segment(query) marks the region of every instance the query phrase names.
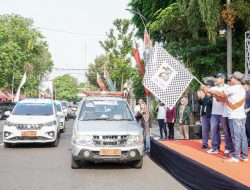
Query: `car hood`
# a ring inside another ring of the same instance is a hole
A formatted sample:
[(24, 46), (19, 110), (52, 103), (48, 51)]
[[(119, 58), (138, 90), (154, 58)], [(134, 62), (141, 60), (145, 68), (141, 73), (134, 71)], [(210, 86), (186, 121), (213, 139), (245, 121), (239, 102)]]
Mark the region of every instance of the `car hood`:
[(11, 115), (7, 120), (7, 121), (15, 123), (24, 124), (37, 124), (49, 122), (57, 120), (56, 119), (54, 115), (50, 116), (22, 116)]
[(137, 135), (142, 133), (141, 129), (137, 123), (136, 121), (100, 121), (97, 120), (93, 121), (79, 121), (77, 126), (78, 128), (79, 134), (90, 135), (121, 135), (132, 134)]

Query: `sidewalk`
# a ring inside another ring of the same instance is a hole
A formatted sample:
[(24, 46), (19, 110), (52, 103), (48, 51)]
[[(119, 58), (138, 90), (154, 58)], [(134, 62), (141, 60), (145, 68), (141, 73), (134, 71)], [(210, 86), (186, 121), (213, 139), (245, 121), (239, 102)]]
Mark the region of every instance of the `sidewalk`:
[[(160, 134), (158, 122), (157, 121), (153, 121), (152, 124), (151, 132), (150, 136), (154, 138), (160, 138)], [(174, 129), (174, 139), (182, 139), (179, 129), (178, 125), (175, 124)], [(167, 131), (169, 135), (169, 133), (168, 128), (167, 126)]]

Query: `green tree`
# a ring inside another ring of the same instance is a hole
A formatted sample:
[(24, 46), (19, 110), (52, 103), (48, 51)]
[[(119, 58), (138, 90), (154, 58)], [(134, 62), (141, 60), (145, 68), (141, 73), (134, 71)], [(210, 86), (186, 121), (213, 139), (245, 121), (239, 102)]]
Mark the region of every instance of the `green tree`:
[(109, 66), (109, 61), (108, 56), (102, 55), (99, 56), (95, 58), (94, 63), (90, 64), (89, 67), (88, 72), (86, 72), (86, 76), (89, 83), (94, 86), (97, 88), (95, 89), (99, 88), (98, 84), (97, 83), (97, 73), (99, 73), (104, 82), (103, 74), (105, 66), (107, 68), (108, 64)]
[(117, 19), (113, 22), (114, 28), (110, 29), (109, 33), (107, 33), (107, 40), (103, 41), (100, 41), (101, 46), (103, 47), (108, 57), (108, 64), (104, 65), (109, 69), (111, 79), (116, 83), (118, 88), (119, 86), (121, 90), (122, 90), (124, 82), (128, 79), (131, 78), (131, 70), (132, 72), (131, 63), (132, 47), (133, 43), (132, 38), (133, 40), (134, 30), (132, 29), (131, 22), (127, 19)]
[(14, 91), (16, 91), (20, 83), (22, 77), (26, 69), (27, 71), (27, 81), (24, 86), (25, 91), (28, 95), (33, 91), (38, 91), (38, 84), (41, 76), (49, 73), (53, 67), (53, 63), (51, 59), (51, 56), (48, 50), (48, 46), (43, 36), (33, 24), (33, 21), (18, 15), (1, 15), (0, 18), (0, 74), (1, 72), (0, 81), (0, 88), (4, 90), (5, 89), (11, 89), (12, 80), (14, 75)]
[(63, 75), (58, 77), (53, 80), (54, 94), (56, 99), (61, 100), (76, 101), (77, 99), (78, 88), (77, 79), (69, 75)]
[[(230, 1), (231, 3), (229, 7), (228, 4), (229, 0), (219, 1), (213, 0), (209, 1), (203, 0), (178, 0), (169, 2), (166, 6), (158, 7), (155, 9), (149, 9), (142, 5), (140, 0), (131, 0), (130, 7), (131, 5), (133, 10), (139, 10), (143, 13), (151, 12), (155, 18), (142, 14), (146, 17), (152, 40), (163, 42), (165, 48), (172, 54), (181, 61), (191, 70), (193, 74), (199, 78), (218, 72), (226, 72), (226, 38), (218, 36), (219, 30), (230, 23), (233, 27), (233, 70), (237, 70), (244, 71), (244, 34), (250, 26), (249, 21), (250, 10), (249, 12), (250, 2), (248, 1), (240, 0)], [(134, 14), (133, 19), (135, 25), (140, 29), (142, 25), (141, 21), (137, 22), (140, 17), (136, 14)], [(152, 3), (146, 7), (154, 6), (154, 3)], [(225, 9), (230, 11), (225, 13)], [(133, 3), (137, 1), (137, 5)]]

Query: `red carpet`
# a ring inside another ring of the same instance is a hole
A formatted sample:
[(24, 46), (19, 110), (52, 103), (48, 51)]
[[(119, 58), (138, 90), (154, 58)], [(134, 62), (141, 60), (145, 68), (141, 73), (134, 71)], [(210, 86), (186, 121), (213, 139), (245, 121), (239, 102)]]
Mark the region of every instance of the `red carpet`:
[[(245, 162), (241, 161), (238, 163), (227, 163), (223, 162), (223, 158), (220, 156), (224, 153), (222, 152), (219, 154), (209, 154), (204, 151), (200, 150), (201, 144), (201, 140), (169, 140), (165, 141), (160, 141), (160, 143), (177, 152), (190, 158), (191, 159), (196, 161), (214, 170), (243, 184), (249, 187), (250, 187), (250, 162)], [(222, 147), (224, 148), (224, 145), (222, 144), (221, 149)], [(248, 150), (250, 156), (250, 149), (249, 151)], [(224, 149), (223, 149), (220, 151), (224, 151)]]

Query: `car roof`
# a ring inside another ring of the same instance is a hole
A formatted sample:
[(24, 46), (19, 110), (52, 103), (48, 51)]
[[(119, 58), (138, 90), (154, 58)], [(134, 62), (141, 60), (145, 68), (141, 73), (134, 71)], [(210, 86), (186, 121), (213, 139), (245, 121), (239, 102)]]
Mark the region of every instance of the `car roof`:
[(52, 100), (50, 99), (45, 99), (31, 98), (33, 99), (28, 99), (22, 100), (18, 103), (52, 103)]
[(83, 100), (108, 100), (123, 101), (127, 101), (123, 98), (119, 97), (113, 97), (109, 96), (105, 97), (95, 96), (91, 96), (83, 98)]
[(57, 104), (61, 104), (62, 102), (58, 100), (55, 100), (56, 105)]

